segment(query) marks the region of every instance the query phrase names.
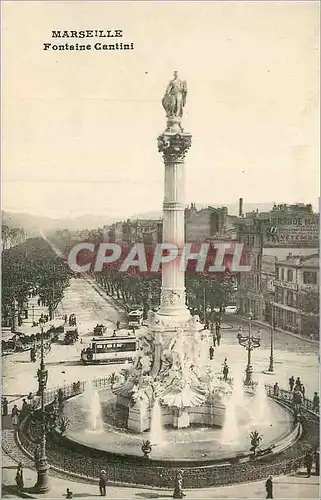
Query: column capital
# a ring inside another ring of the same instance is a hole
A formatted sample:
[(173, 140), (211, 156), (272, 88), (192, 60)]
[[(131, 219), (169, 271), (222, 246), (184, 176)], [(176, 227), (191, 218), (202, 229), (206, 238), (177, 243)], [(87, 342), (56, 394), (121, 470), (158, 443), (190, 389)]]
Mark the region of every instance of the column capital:
[(163, 154), (165, 165), (171, 163), (183, 163), (185, 156), (191, 145), (192, 139), (192, 135), (187, 133), (174, 133), (166, 132), (161, 135), (157, 138), (158, 144), (158, 151)]

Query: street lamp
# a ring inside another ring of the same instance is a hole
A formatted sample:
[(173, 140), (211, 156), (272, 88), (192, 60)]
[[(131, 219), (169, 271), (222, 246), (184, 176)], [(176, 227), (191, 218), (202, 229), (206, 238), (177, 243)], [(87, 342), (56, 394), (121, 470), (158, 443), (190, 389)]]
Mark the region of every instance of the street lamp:
[(244, 385), (248, 386), (252, 386), (253, 382), (252, 378), (253, 370), (251, 363), (251, 354), (254, 349), (260, 347), (261, 339), (259, 335), (256, 336), (252, 335), (252, 313), (250, 310), (249, 317), (249, 322), (248, 335), (244, 336), (240, 333), (238, 335), (238, 341), (240, 345), (244, 347), (247, 351), (248, 355), (246, 370), (245, 371), (246, 375)]
[(40, 367), (37, 372), (38, 384), (39, 384), (38, 391), (38, 395), (40, 396), (41, 404), (41, 430), (40, 451), (39, 458), (36, 463), (37, 473), (37, 481), (33, 489), (38, 493), (44, 493), (49, 491), (48, 465), (47, 461), (46, 452), (46, 419), (44, 403), (44, 391), (46, 387), (48, 378), (48, 372), (45, 367), (44, 358), (44, 333), (43, 329), (42, 320), (40, 320), (41, 332), (41, 356)]
[(269, 373), (273, 373), (274, 371), (274, 337), (275, 327), (274, 312), (274, 308), (272, 304), (271, 314), (272, 312), (272, 322), (270, 332), (270, 351), (269, 366), (268, 371)]
[(14, 333), (17, 331), (18, 323), (18, 313), (19, 315), (18, 307), (18, 303), (16, 299), (14, 297), (12, 304), (12, 319), (11, 332)]
[(35, 319), (35, 306), (33, 303), (32, 308), (32, 319), (34, 325)]

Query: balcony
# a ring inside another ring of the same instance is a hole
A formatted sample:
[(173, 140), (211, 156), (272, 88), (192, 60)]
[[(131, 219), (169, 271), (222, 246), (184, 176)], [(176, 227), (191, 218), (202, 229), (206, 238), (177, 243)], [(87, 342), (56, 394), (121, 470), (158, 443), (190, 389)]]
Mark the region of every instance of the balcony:
[(272, 302), (272, 306), (275, 306), (273, 307), (278, 308), (293, 312), (293, 313), (297, 313), (300, 312), (298, 308), (296, 307), (292, 307), (285, 304), (283, 304), (279, 302)]
[(298, 290), (298, 284), (296, 283), (290, 282), (288, 281), (274, 280), (274, 286), (281, 287), (291, 290), (296, 291)]

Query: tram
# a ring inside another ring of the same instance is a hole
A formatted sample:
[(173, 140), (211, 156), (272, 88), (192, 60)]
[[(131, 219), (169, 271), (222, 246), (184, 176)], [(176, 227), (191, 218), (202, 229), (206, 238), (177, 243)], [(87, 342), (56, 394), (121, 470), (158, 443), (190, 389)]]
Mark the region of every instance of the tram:
[(81, 353), (81, 361), (84, 365), (93, 364), (107, 364), (132, 362), (138, 347), (138, 343), (134, 334), (129, 332), (127, 336), (121, 335), (117, 336), (93, 338), (88, 347), (84, 348)]
[(132, 310), (128, 315), (128, 324), (129, 328), (133, 329), (137, 329), (141, 327), (143, 322), (143, 310), (141, 309), (135, 309), (137, 310)]

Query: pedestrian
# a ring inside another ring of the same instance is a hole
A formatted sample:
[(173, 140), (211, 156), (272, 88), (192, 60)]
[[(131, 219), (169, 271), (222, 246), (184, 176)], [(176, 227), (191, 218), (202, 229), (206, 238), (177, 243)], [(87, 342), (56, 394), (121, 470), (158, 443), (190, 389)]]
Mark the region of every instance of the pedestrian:
[(19, 411), (16, 404), (13, 407), (11, 412), (12, 424), (15, 427), (19, 426), (18, 425), (19, 419), (18, 421)]
[(222, 337), (220, 332), (219, 332), (216, 337), (217, 337), (217, 345), (220, 346), (221, 339)]
[(2, 416), (7, 416), (8, 414), (8, 401), (6, 397), (3, 397), (2, 400)]
[(35, 362), (36, 360), (36, 351), (34, 347), (31, 347), (30, 352), (30, 360), (31, 362)]
[(305, 463), (307, 470), (307, 477), (309, 478), (311, 476), (311, 472), (313, 463), (313, 457), (311, 453), (308, 453), (305, 458)]
[(107, 474), (105, 470), (102, 470), (100, 474), (99, 484), (100, 496), (106, 496), (106, 490), (107, 478)]
[(217, 336), (220, 332), (220, 325), (217, 321), (215, 324), (215, 330)]
[(266, 498), (269, 499), (273, 499), (273, 477), (274, 476), (270, 475), (265, 484), (265, 487), (267, 495)]
[(300, 377), (297, 377), (296, 381), (295, 382), (295, 390), (296, 388), (301, 391), (301, 384)]
[(216, 334), (213, 334), (213, 346), (216, 347), (216, 345), (217, 339)]
[(279, 395), (279, 391), (280, 389), (277, 381), (274, 385), (273, 390), (273, 392), (274, 396), (278, 397)]
[(214, 352), (214, 347), (211, 345), (209, 349), (209, 352), (210, 360), (213, 360)]
[(29, 402), (30, 403), (31, 403), (33, 399), (33, 395), (32, 392), (30, 392), (27, 397), (27, 398)]
[(23, 467), (21, 462), (19, 462), (16, 472), (16, 478), (15, 476), (16, 483), (19, 493), (20, 493), (24, 486), (23, 473)]
[(314, 412), (319, 412), (319, 407), (320, 401), (319, 396), (317, 392), (314, 392), (314, 395), (312, 403), (313, 403), (313, 408), (312, 408)]
[(116, 324), (117, 331), (118, 330), (120, 329), (120, 321), (117, 321)]
[(289, 386), (291, 393), (292, 391), (294, 386), (295, 380), (293, 376), (292, 375), (289, 379)]
[(317, 449), (315, 455), (315, 459), (316, 463), (315, 468), (315, 475), (318, 476), (320, 475), (320, 453), (319, 449)]
[(293, 411), (294, 419), (294, 425), (297, 425), (295, 424), (301, 423), (301, 415), (299, 410), (296, 406)]
[(27, 399), (23, 399), (23, 402), (21, 410), (21, 415), (20, 415), (22, 419), (28, 414), (29, 410), (29, 406), (26, 400)]
[(66, 494), (65, 498), (67, 499), (71, 499), (73, 498), (73, 494), (71, 490), (68, 488), (66, 490)]
[(305, 388), (303, 384), (301, 384), (301, 392), (303, 396), (304, 399), (305, 396)]
[(226, 364), (224, 364), (223, 371), (223, 378), (226, 383), (227, 381), (229, 370), (228, 365)]
[(174, 486), (173, 498), (176, 499), (181, 499), (185, 496), (186, 496), (183, 492), (182, 483), (183, 479), (182, 472), (180, 469), (176, 474)]

